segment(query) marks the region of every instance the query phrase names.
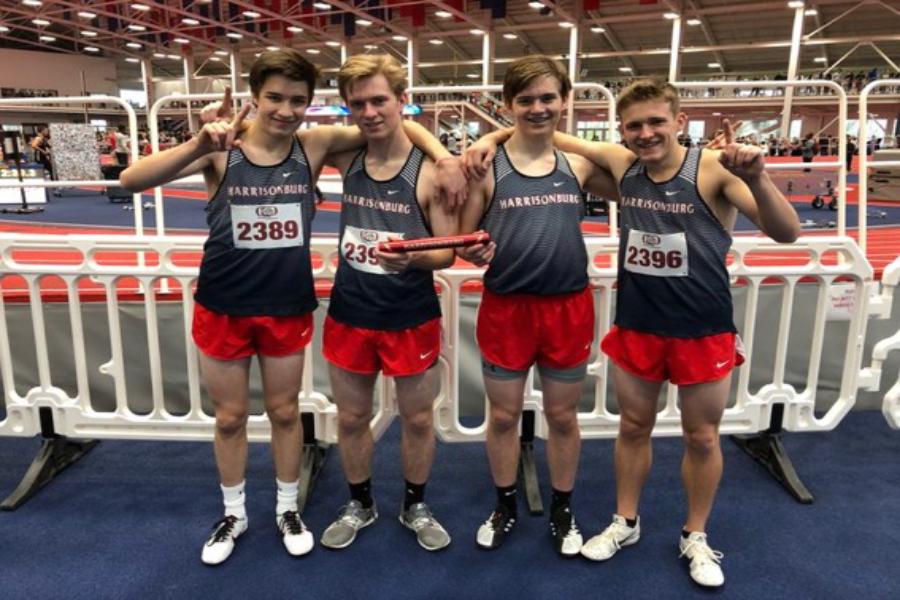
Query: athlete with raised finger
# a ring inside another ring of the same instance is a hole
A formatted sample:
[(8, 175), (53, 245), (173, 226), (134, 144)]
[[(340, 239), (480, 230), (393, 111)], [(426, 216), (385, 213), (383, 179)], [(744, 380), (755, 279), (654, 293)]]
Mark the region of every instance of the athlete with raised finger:
[[(706, 525), (723, 469), (718, 427), (729, 395), (732, 369), (743, 361), (735, 326), (726, 260), (738, 211), (742, 213), (777, 242), (792, 243), (800, 233), (798, 216), (764, 171), (764, 157), (761, 148), (734, 143), (733, 128), (725, 122), (721, 153), (679, 146), (676, 135), (685, 128), (687, 116), (680, 112), (678, 90), (661, 80), (639, 80), (624, 90), (617, 101), (620, 130), (628, 149), (616, 144), (586, 141), (556, 133), (559, 148), (584, 155), (619, 181), (621, 224), (615, 325), (602, 342), (602, 350), (613, 360), (612, 376), (620, 411), (620, 427), (615, 452), (617, 507), (610, 527), (584, 544), (581, 554), (593, 560), (605, 560), (640, 538), (639, 498), (651, 465), (651, 437), (662, 383), (667, 380), (678, 386), (685, 448), (682, 470), (687, 499), (687, 515), (679, 542), (680, 554), (689, 560), (691, 577), (700, 585), (714, 587), (724, 583), (720, 554), (707, 544)], [(506, 136), (502, 133), (484, 137), (469, 151), (468, 164), (477, 172), (491, 156), (491, 145)]]

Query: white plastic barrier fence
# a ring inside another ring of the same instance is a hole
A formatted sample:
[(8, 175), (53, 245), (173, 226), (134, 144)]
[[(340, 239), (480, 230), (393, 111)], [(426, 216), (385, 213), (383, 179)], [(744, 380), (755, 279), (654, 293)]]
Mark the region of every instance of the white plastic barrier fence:
[[(215, 419), (202, 408), (197, 353), (189, 334), (193, 303), (191, 294), (204, 237), (43, 236), (0, 234), (0, 284), (6, 291), (0, 304), (0, 364), (7, 415), (0, 425), (0, 436), (34, 436), (40, 431), (39, 408), (51, 408), (57, 433), (74, 437), (176, 440), (212, 439)], [(789, 247), (756, 237), (735, 239), (729, 274), (748, 289), (744, 323), (739, 323), (749, 360), (739, 371), (736, 404), (727, 410), (721, 427), (724, 434), (757, 432), (768, 427), (772, 405), (785, 404), (785, 428), (794, 431), (820, 431), (834, 428), (855, 403), (867, 314), (867, 299), (874, 272), (852, 238), (803, 237)], [(466, 281), (481, 282), (481, 269), (448, 269), (435, 274), (441, 293), (446, 343), (439, 360), (441, 390), (434, 404), (438, 434), (445, 441), (484, 440), (486, 426), (466, 427), (460, 421), (459, 382), (460, 308)], [(830, 288), (839, 279), (851, 286), (853, 300), (839, 398), (823, 416), (814, 415)], [(131, 405), (126, 391), (125, 343), (117, 286), (129, 282), (144, 315), (149, 363), (135, 367), (148, 369), (150, 380), (151, 411), (138, 414)], [(115, 410), (97, 411), (93, 405), (86, 349), (80, 284), (97, 286), (104, 292), (108, 342), (108, 361), (94, 367), (113, 380)], [(51, 365), (41, 286), (45, 277), (64, 284), (69, 310), (72, 349), (77, 383), (73, 391), (64, 390)], [(780, 313), (774, 316), (779, 328), (773, 380), (753, 394), (749, 388), (760, 288), (772, 277), (779, 279), (784, 290)], [(805, 388), (798, 390), (785, 381), (786, 358), (796, 347), (788, 334), (794, 298), (800, 283), (811, 282), (819, 286)], [(27, 297), (37, 358), (38, 385), (20, 394), (9, 329), (11, 288), (18, 283), (20, 296)], [(610, 238), (591, 238), (586, 241), (591, 259), (590, 275), (599, 300), (597, 336), (603, 335), (610, 326), (617, 240)], [(606, 386), (608, 364), (601, 353), (588, 370), (597, 383), (594, 408), (578, 417), (585, 438), (614, 438), (619, 418), (609, 409)], [(302, 411), (314, 413), (318, 439), (328, 442), (336, 441), (336, 410), (321, 391), (314, 389), (312, 353), (307, 353), (300, 403)], [(186, 364), (173, 365), (170, 357), (162, 357), (157, 309), (161, 301), (182, 303)], [(166, 371), (177, 368), (187, 373), (189, 410), (174, 415), (165, 396)], [(337, 250), (334, 239), (314, 238), (311, 242), (317, 281), (333, 280)], [(679, 435), (681, 431), (674, 385), (670, 387), (654, 433), (658, 435)], [(379, 437), (395, 415), (394, 402), (382, 402), (372, 426)], [(268, 424), (264, 414), (252, 415), (247, 430), (252, 441), (268, 440)], [(529, 383), (526, 393), (526, 408), (542, 413), (541, 394)], [(787, 251), (793, 254), (792, 266), (758, 266), (768, 256), (783, 258)], [(175, 300), (159, 300), (156, 295), (166, 281), (178, 293)], [(35, 260), (38, 252), (52, 252), (66, 260)], [(136, 266), (126, 257), (144, 253), (146, 264)], [(391, 398), (390, 382), (381, 382), (381, 398)], [(544, 419), (538, 418), (536, 435), (546, 436)]]
[[(890, 352), (900, 350), (900, 330), (892, 335), (876, 343), (872, 353), (872, 360), (870, 366), (861, 371), (860, 382), (860, 388), (869, 391), (880, 391), (882, 387), (883, 366)], [(896, 258), (883, 272), (880, 290), (875, 289), (871, 303), (877, 311), (877, 317), (883, 319), (889, 318), (894, 298), (894, 293), (900, 284), (900, 258)], [(900, 375), (897, 380), (889, 390), (885, 393), (882, 406), (882, 411), (888, 423), (892, 428), (900, 430)]]

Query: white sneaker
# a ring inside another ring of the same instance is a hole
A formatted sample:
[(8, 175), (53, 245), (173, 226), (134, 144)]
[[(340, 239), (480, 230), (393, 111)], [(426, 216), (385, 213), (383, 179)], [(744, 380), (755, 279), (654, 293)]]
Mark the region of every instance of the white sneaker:
[(235, 540), (248, 528), (248, 518), (241, 519), (231, 515), (227, 515), (215, 524), (211, 534), (203, 548), (201, 558), (204, 563), (210, 565), (216, 565), (225, 561), (231, 554), (235, 545)]
[(681, 537), (679, 542), (680, 552), (680, 557), (687, 557), (690, 561), (690, 575), (697, 584), (708, 587), (717, 587), (724, 584), (724, 575), (720, 565), (723, 553), (712, 550), (707, 543), (707, 537), (705, 533), (694, 532), (690, 534), (688, 538)]
[(640, 518), (638, 517), (634, 527), (629, 527), (624, 517), (614, 514), (612, 522), (602, 533), (591, 538), (581, 549), (581, 554), (590, 560), (599, 561), (604, 561), (609, 559), (613, 556), (622, 548), (638, 542), (640, 538)]
[(301, 556), (311, 551), (314, 545), (314, 541), (312, 533), (308, 530), (296, 511), (287, 511), (277, 516), (277, 525), (283, 536), (283, 542), (288, 552), (293, 556)]

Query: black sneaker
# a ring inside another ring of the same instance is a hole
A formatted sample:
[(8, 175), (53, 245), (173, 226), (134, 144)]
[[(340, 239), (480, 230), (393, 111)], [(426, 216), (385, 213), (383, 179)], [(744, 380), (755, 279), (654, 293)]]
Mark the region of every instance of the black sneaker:
[(583, 539), (569, 505), (565, 505), (556, 509), (551, 516), (550, 521), (550, 530), (554, 540), (554, 544), (558, 552), (565, 556), (574, 556), (580, 553), (583, 543)]
[(484, 523), (479, 527), (476, 538), (476, 542), (478, 546), (484, 549), (495, 549), (501, 546), (506, 535), (512, 530), (516, 523), (517, 519), (517, 515), (502, 508), (498, 507)]

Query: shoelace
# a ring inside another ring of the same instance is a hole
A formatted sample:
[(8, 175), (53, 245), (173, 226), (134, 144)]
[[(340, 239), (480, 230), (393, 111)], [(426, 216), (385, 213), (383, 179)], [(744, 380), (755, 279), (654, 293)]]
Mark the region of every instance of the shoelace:
[(685, 556), (693, 547), (694, 553), (691, 560), (696, 560), (703, 565), (710, 562), (720, 563), (724, 555), (720, 552), (714, 550), (709, 547), (705, 540), (697, 540), (695, 539), (690, 541), (680, 553), (679, 558)]
[(282, 514), (282, 527), (288, 530), (286, 531), (292, 535), (299, 535), (303, 533), (303, 525), (299, 517), (299, 514), (295, 511), (288, 511)]
[[(485, 523), (495, 531), (500, 529), (505, 517), (503, 513), (499, 511), (494, 511), (489, 518)], [(515, 522), (515, 518), (510, 516), (507, 520), (507, 528), (513, 523)]]
[(355, 529), (359, 528), (360, 525), (366, 521), (361, 515), (366, 509), (358, 507), (346, 505), (343, 510), (339, 520), (346, 523)]
[(626, 539), (628, 536), (624, 530), (626, 528), (621, 523), (615, 522), (608, 526), (601, 535), (601, 537), (613, 543), (617, 550), (621, 548), (620, 543), (620, 539)]
[(227, 516), (216, 523), (214, 533), (209, 544), (223, 542), (231, 536), (231, 533), (235, 526), (237, 521), (237, 517), (231, 516)]

